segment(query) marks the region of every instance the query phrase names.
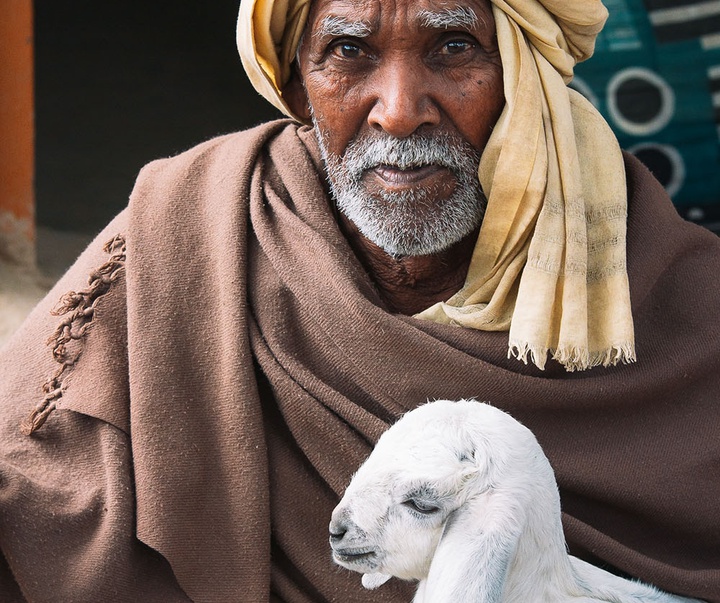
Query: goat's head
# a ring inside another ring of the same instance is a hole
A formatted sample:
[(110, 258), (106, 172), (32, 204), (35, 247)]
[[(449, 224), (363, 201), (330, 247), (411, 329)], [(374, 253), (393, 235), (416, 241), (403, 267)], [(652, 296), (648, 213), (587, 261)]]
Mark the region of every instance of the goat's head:
[[(537, 481), (536, 477), (528, 478), (528, 473), (542, 473), (554, 483), (552, 472), (533, 435), (507, 414), (486, 404), (473, 401), (435, 401), (410, 412), (383, 434), (373, 452), (356, 473), (333, 514), (329, 529), (334, 561), (343, 567), (364, 573), (363, 584), (371, 588), (380, 585), (391, 576), (413, 580), (425, 580), (436, 564), (445, 543), (455, 539), (455, 545), (477, 554), (479, 549), (488, 548), (487, 573), (497, 573), (496, 580), (502, 582), (525, 520), (525, 511), (535, 494), (528, 485)], [(456, 571), (462, 571), (459, 551), (448, 552), (450, 565), (458, 561)], [(472, 564), (478, 569), (477, 557)]]

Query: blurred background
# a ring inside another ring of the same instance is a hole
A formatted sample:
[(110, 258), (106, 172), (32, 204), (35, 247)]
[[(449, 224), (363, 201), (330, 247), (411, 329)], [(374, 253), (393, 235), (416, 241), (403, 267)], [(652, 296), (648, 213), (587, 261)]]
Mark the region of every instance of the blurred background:
[(34, 0), (35, 24), (36, 173), (35, 184), (38, 223), (58, 230), (91, 233), (98, 230), (125, 205), (138, 170), (149, 160), (178, 153), (210, 137), (251, 126), (276, 115), (246, 81), (235, 45), (235, 26), (239, 0), (173, 0), (132, 1), (128, 0)]
[[(138, 170), (151, 159), (173, 155), (213, 136), (249, 127), (280, 115), (255, 93), (244, 75), (235, 46), (235, 21), (239, 0), (151, 0), (0, 0), (0, 342), (97, 232), (125, 206)], [(720, 231), (720, 2), (712, 0), (604, 0), (611, 14), (592, 60), (579, 66), (573, 86), (589, 98), (608, 119), (622, 145), (642, 159), (668, 189), (681, 215), (713, 230)]]
[(571, 85), (590, 99), (610, 123), (622, 147), (638, 156), (664, 185), (683, 216), (718, 232), (720, 225), (720, 1), (713, 0), (603, 0), (609, 12), (609, 19), (597, 40), (594, 57), (576, 68), (576, 77)]
[(125, 207), (138, 170), (150, 160), (175, 154), (209, 138), (255, 125), (281, 115), (259, 97), (245, 77), (235, 46), (235, 25), (239, 0), (192, 1), (170, 0), (0, 0), (0, 343), (24, 315), (109, 220)]

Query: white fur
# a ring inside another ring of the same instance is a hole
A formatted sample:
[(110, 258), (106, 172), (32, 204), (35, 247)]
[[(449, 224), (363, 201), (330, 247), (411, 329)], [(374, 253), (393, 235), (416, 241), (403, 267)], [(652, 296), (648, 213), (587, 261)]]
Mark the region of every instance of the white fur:
[[(687, 603), (693, 600), (663, 593), (651, 586), (620, 578), (568, 555), (561, 525), (560, 500), (552, 468), (532, 433), (504, 412), (483, 403), (464, 401), (434, 401), (410, 412), (384, 434), (371, 455), (356, 473), (332, 516), (330, 528), (333, 557), (338, 564), (363, 574), (363, 585), (374, 589), (391, 577), (419, 581), (414, 603), (582, 603), (599, 602), (622, 603)], [(419, 511), (410, 500), (424, 508)]]

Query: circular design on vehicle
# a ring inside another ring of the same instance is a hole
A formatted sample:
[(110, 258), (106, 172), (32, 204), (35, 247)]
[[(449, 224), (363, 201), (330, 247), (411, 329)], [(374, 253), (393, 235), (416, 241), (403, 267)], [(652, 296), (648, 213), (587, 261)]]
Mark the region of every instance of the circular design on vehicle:
[(669, 196), (673, 197), (681, 188), (685, 180), (686, 173), (684, 160), (676, 148), (665, 144), (650, 142), (636, 145), (627, 150), (643, 162), (665, 188)]
[(608, 111), (615, 123), (627, 133), (640, 136), (654, 134), (667, 125), (673, 116), (675, 109), (675, 96), (672, 89), (663, 78), (651, 70), (640, 67), (631, 67), (623, 70), (614, 75), (608, 83), (607, 94)]
[(690, 207), (686, 212), (685, 217), (689, 220), (695, 222), (700, 222), (704, 220), (706, 216), (706, 213), (704, 209), (700, 207)]

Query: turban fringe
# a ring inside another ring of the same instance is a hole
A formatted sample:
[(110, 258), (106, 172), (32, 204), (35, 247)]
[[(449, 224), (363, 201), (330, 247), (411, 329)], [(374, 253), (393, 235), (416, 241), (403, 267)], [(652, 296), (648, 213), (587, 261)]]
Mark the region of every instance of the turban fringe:
[[(627, 197), (622, 155), (611, 129), (592, 105), (568, 87), (576, 63), (592, 55), (595, 39), (608, 14), (600, 0), (492, 0), (502, 61), (506, 105), (482, 156), (478, 175), (489, 202), (464, 287), (448, 301), (437, 304), (417, 315), (421, 318), (483, 330), (509, 331), (509, 353), (543, 368), (549, 353), (569, 371), (635, 360), (634, 339), (625, 257)], [(296, 48), (284, 46), (299, 41), (310, 2), (243, 0), (238, 25), (238, 45), (246, 70), (257, 90), (279, 109), (292, 116), (281, 95)]]

